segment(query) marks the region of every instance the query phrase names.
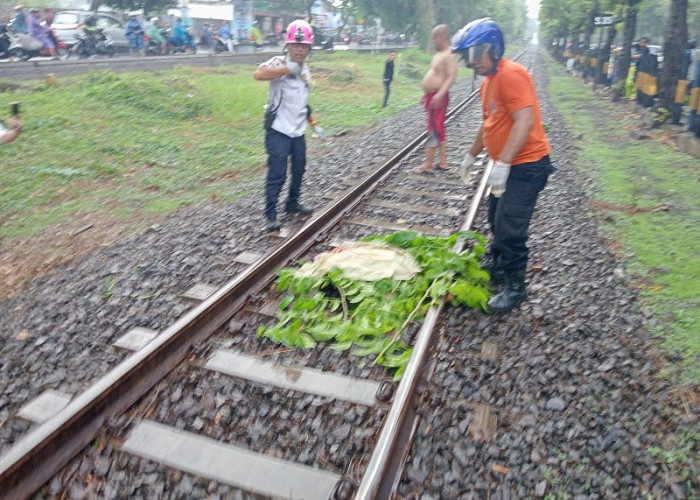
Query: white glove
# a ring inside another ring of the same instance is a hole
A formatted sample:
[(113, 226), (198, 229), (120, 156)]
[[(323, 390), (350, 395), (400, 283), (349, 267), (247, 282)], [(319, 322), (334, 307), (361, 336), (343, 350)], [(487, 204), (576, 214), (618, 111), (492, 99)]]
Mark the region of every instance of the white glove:
[(301, 65), (298, 63), (288, 58), (286, 61), (286, 67), (290, 70), (290, 74), (297, 75), (297, 76), (301, 74)]
[(494, 161), (488, 183), (491, 187), (491, 193), (496, 197), (500, 197), (505, 192), (507, 180), (510, 172), (510, 165), (500, 161)]
[(460, 165), (460, 178), (464, 184), (468, 184), (471, 170), (477, 158), (468, 153), (464, 158)]

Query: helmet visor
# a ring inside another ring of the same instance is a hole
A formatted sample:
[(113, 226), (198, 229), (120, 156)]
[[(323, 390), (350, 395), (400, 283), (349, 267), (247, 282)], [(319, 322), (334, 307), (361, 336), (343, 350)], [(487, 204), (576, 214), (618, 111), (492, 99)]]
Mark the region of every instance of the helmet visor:
[(466, 50), (462, 52), (462, 56), (465, 61), (466, 66), (473, 63), (477, 60), (482, 57), (484, 53), (488, 51), (491, 47), (491, 43), (485, 43), (470, 47)]

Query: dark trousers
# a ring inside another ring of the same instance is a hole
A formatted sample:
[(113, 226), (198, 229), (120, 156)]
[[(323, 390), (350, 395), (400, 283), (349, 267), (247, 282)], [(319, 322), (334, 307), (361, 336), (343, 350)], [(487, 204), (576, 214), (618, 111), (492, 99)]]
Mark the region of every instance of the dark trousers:
[(383, 102), (382, 107), (386, 107), (390, 93), (390, 90), (391, 80), (385, 80), (383, 83), (385, 88)]
[(537, 161), (512, 166), (507, 182), (505, 191), (500, 198), (489, 195), (489, 207), (488, 220), (493, 236), (490, 251), (494, 259), (495, 268), (500, 269), (508, 273), (526, 270), (528, 255), (527, 241), (529, 224), (534, 210), (539, 192), (545, 187), (548, 177), (554, 171), (548, 155)]
[(272, 129), (266, 132), (265, 140), (268, 157), (268, 170), (265, 191), (266, 199), (265, 216), (271, 219), (276, 218), (276, 207), (279, 196), (286, 179), (287, 171), (287, 158), (291, 155), (291, 180), (286, 205), (288, 207), (295, 205), (299, 199), (302, 177), (305, 171), (306, 155), (305, 137), (303, 136), (293, 138)]

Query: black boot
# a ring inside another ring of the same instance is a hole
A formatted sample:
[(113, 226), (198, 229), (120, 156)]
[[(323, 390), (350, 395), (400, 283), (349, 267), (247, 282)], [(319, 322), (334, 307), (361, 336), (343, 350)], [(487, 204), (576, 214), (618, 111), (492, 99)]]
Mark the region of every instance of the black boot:
[(272, 218), (268, 217), (267, 220), (267, 224), (266, 228), (267, 232), (272, 232), (279, 231), (281, 227), (281, 226), (277, 219), (273, 217)]
[(286, 205), (286, 214), (292, 214), (309, 215), (313, 213), (313, 209), (298, 203), (295, 203)]
[(480, 269), (487, 271), (490, 275), (490, 281), (492, 285), (496, 287), (502, 287), (505, 283), (505, 271), (496, 265), (496, 259), (491, 255), (487, 254), (487, 255), (480, 263)]
[(522, 302), (527, 296), (527, 290), (525, 282), (525, 271), (517, 271), (515, 272), (509, 272), (505, 273), (505, 286), (501, 292), (491, 298), (488, 302), (488, 307), (491, 313), (506, 313)]
[(506, 274), (504, 270), (500, 268), (496, 267), (496, 265), (492, 263), (488, 264), (480, 264), (481, 269), (487, 271), (490, 275), (490, 281), (493, 286), (497, 287), (501, 287), (505, 284), (506, 280)]

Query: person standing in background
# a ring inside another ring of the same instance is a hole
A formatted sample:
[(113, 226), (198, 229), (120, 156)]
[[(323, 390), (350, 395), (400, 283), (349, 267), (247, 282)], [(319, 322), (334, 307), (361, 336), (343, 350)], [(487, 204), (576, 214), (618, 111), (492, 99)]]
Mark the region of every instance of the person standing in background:
[(314, 35), (311, 27), (306, 21), (296, 20), (289, 25), (286, 32), (285, 55), (274, 57), (258, 66), (253, 75), (254, 79), (269, 82), (268, 102), (265, 120), (265, 144), (268, 155), (264, 213), (267, 223), (266, 228), (268, 232), (278, 231), (281, 226), (277, 219), (277, 202), (287, 176), (288, 160), (291, 156), (291, 180), (285, 206), (286, 213), (291, 214), (310, 215), (314, 209), (299, 203), (302, 179), (306, 163), (306, 148), (305, 133), (308, 121), (313, 124), (313, 118), (307, 102), (311, 88), (311, 75), (308, 65), (304, 63), (311, 51), (314, 40)]
[(384, 95), (382, 106), (384, 108), (387, 104), (390, 92), (390, 86), (393, 80), (394, 70), (394, 61), (396, 56), (396, 52), (390, 52), (386, 61), (383, 75)]
[(426, 160), (422, 166), (413, 168), (412, 172), (418, 174), (429, 174), (433, 172), (433, 163), (436, 151), (439, 151), (439, 157), (438, 168), (444, 169), (448, 168), (446, 152), (446, 132), (445, 125), (447, 109), (449, 102), (449, 89), (456, 79), (457, 65), (455, 58), (450, 49), (449, 27), (443, 24), (433, 28), (431, 35), (437, 52), (433, 57), (428, 71), (423, 78), (422, 87), (425, 93), (421, 101), (425, 108), (427, 116), (427, 123), (428, 139), (426, 143)]

